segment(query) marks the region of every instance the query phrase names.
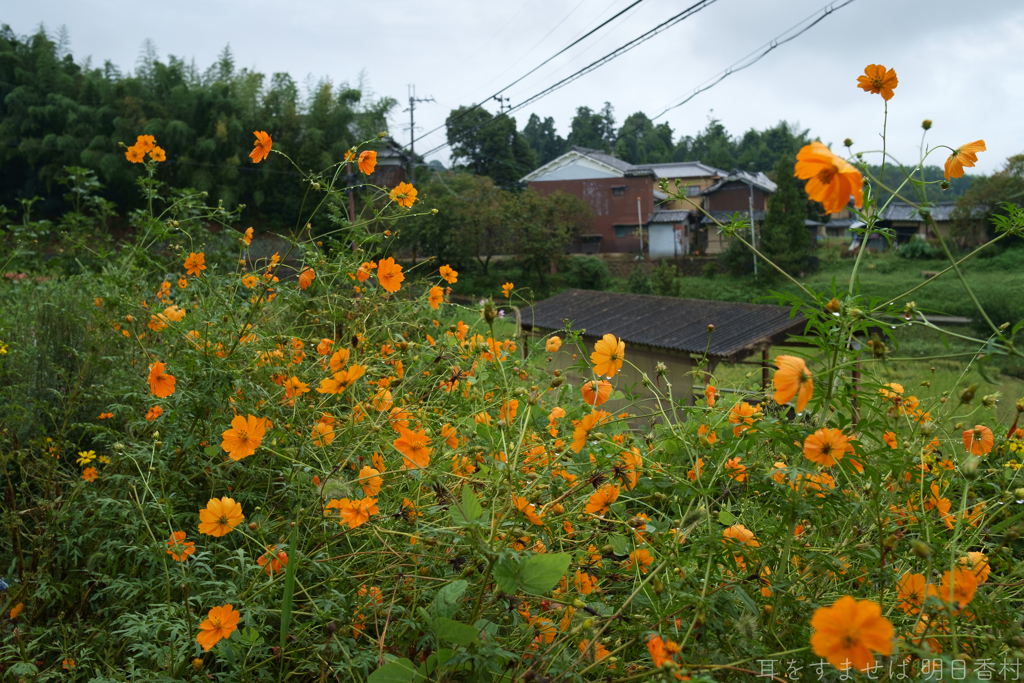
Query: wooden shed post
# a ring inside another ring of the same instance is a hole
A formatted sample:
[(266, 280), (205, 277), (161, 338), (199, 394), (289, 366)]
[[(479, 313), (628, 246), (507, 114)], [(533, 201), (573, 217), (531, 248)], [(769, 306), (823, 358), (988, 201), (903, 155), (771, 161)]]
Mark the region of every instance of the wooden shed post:
[(762, 352), (762, 388), (767, 393), (769, 384), (769, 349), (765, 348)]

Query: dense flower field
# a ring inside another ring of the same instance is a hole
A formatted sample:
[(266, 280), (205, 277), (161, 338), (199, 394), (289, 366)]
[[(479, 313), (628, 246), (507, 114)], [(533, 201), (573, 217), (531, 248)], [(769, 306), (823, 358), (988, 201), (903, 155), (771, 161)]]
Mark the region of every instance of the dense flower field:
[[(351, 161), (372, 184), (376, 153), (353, 149), (342, 163), (309, 177), (290, 252), (262, 259), (249, 252), (253, 237), (222, 207), (203, 207), (200, 196), (163, 187), (153, 174), (166, 155), (151, 136), (141, 135), (124, 156), (144, 169), (139, 182), (150, 208), (135, 218), (139, 235), (102, 271), (65, 282), (10, 279), (0, 297), (1, 459), (5, 477), (3, 668), (10, 680), (132, 680), (545, 681), (926, 679), (985, 680), (1008, 678), (1024, 659), (1021, 611), (1024, 430), (991, 419), (996, 394), (965, 383), (931, 403), (885, 378), (885, 342), (868, 334), (893, 329), (890, 317), (928, 326), (909, 300), (878, 301), (851, 288), (781, 299), (807, 316), (807, 356), (778, 356), (770, 392), (753, 396), (712, 385), (692, 407), (657, 375), (637, 387), (658, 397), (659, 411), (643, 415), (618, 377), (631, 348), (611, 334), (588, 348), (571, 328), (522, 349), (522, 340), (495, 333), (499, 305), (511, 310), (525, 299), (510, 282), (476, 310), (450, 304), (459, 274), (445, 263), (404, 268), (388, 250), (403, 217), (417, 212), (415, 187), (379, 188), (372, 214), (350, 222), (342, 168)], [(873, 179), (818, 142), (801, 151), (796, 170), (812, 198), (837, 211), (853, 197), (870, 231), (874, 226)], [(894, 71), (870, 65), (859, 86), (890, 101), (897, 83)], [(978, 341), (979, 353), (1014, 353), (1013, 329), (992, 320), (992, 335)], [(985, 148), (981, 141), (950, 150), (946, 174), (956, 178)], [(252, 163), (289, 163), (267, 133), (258, 131)], [(319, 241), (303, 238), (300, 227), (314, 220), (333, 226)], [(1024, 233), (1019, 211), (1002, 226), (1002, 236)], [(553, 370), (558, 353), (575, 359), (571, 373)], [(722, 226), (742, 240), (742, 224)]]

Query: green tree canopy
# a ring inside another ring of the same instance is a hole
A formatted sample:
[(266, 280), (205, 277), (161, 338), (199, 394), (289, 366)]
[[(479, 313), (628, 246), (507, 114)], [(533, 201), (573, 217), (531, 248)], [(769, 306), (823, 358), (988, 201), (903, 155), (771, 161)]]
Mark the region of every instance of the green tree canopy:
[(666, 122), (656, 125), (642, 112), (636, 112), (628, 117), (620, 128), (614, 150), (618, 157), (632, 164), (648, 164), (668, 162), (672, 160), (673, 148), (673, 131)]
[(760, 237), (760, 251), (772, 261), (792, 275), (805, 270), (811, 244), (811, 235), (805, 224), (807, 217), (807, 198), (802, 189), (802, 183), (794, 177), (795, 155), (786, 154), (778, 158), (774, 170), (778, 190), (770, 198)]
[(592, 111), (589, 107), (583, 106), (579, 107), (571, 123), (571, 129), (567, 141), (567, 147), (578, 146), (610, 152), (614, 149), (617, 136), (612, 104), (606, 102), (603, 108), (598, 112)]
[(536, 168), (536, 156), (525, 137), (517, 131), (515, 118), (503, 115), (495, 116), (481, 107), (459, 107), (451, 112), (446, 120), (447, 138), (450, 145), (453, 165), (481, 176), (489, 176), (498, 187), (511, 188), (518, 186), (519, 179)]
[(530, 117), (523, 131), (523, 136), (534, 151), (536, 156), (536, 163), (541, 166), (558, 157), (566, 151), (566, 140), (557, 134), (553, 117), (547, 117), (542, 120), (535, 112)]

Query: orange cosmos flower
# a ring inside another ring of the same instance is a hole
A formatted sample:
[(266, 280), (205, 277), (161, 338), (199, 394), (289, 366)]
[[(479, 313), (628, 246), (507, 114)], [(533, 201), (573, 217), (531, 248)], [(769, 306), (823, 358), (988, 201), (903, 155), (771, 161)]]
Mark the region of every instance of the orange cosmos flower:
[(639, 478), (643, 468), (643, 461), (639, 451), (635, 446), (629, 451), (623, 451), (620, 455), (620, 461), (614, 469), (616, 476), (628, 490), (632, 490), (638, 484)]
[(254, 144), (254, 148), (249, 155), (252, 159), (254, 163), (258, 163), (268, 157), (272, 147), (272, 140), (270, 135), (263, 131), (253, 131), (257, 139)]
[(926, 595), (937, 595), (936, 585), (928, 584), (923, 574), (915, 574), (905, 573), (898, 581), (898, 607), (908, 614), (918, 614), (922, 609)]
[(514, 284), (510, 282), (506, 282), (506, 283), (502, 285), (502, 290), (505, 297), (508, 298), (510, 294), (514, 287)]
[(361, 172), (367, 175), (373, 174), (377, 160), (377, 153), (374, 151), (364, 151), (360, 153), (358, 160), (358, 167)]
[(546, 340), (545, 345), (546, 350), (550, 353), (554, 353), (558, 351), (562, 344), (562, 340), (557, 336), (552, 336)]
[(219, 537), (230, 533), (232, 529), (243, 521), (244, 517), (240, 504), (226, 496), (220, 499), (212, 498), (208, 503), (207, 507), (199, 512), (200, 519), (199, 532), (203, 534)]
[(186, 534), (184, 531), (177, 531), (172, 533), (170, 538), (167, 542), (168, 547), (167, 554), (171, 555), (175, 561), (185, 562), (190, 554), (195, 554), (194, 542), (185, 542)]
[(894, 69), (887, 69), (881, 65), (870, 64), (866, 67), (864, 75), (858, 76), (858, 87), (872, 94), (880, 94), (886, 102), (894, 96), (893, 90), (898, 86), (898, 80)]
[(198, 253), (192, 252), (185, 260), (184, 264), (187, 274), (197, 277), (201, 275), (201, 271), (206, 269), (205, 262), (205, 257), (203, 252)]
[(307, 289), (315, 278), (315, 271), (311, 268), (307, 268), (300, 273), (298, 280), (300, 288), (303, 290)]
[(586, 403), (593, 407), (601, 405), (607, 401), (612, 392), (612, 386), (608, 381), (601, 380), (599, 381), (591, 381), (584, 384), (582, 388), (582, 394)]
[(974, 429), (964, 431), (962, 435), (964, 445), (970, 454), (978, 456), (989, 453), (993, 449), (994, 439), (992, 431), (987, 427), (980, 425), (976, 425)]
[(938, 590), (938, 597), (946, 603), (955, 602), (958, 608), (962, 609), (972, 600), (975, 595), (978, 584), (978, 579), (974, 572), (964, 567), (957, 566), (952, 572), (947, 571), (943, 573), (942, 582)]
[(98, 473), (95, 467), (89, 467), (84, 470), (82, 475), (82, 479), (88, 482), (91, 482), (98, 478)]
[(288, 557), (286, 552), (278, 550), (276, 546), (271, 546), (267, 545), (267, 552), (257, 560), (257, 564), (262, 567), (265, 567), (264, 571), (269, 576), (276, 574), (281, 572), (288, 562)]
[[(327, 338), (322, 338), (318, 344), (316, 348), (318, 355), (327, 355), (331, 354), (332, 348), (335, 341)], [(347, 357), (346, 360), (347, 363)]]
[(809, 198), (822, 203), (827, 212), (834, 213), (841, 211), (848, 203), (852, 194), (858, 209), (862, 204), (862, 190), (863, 180), (859, 171), (849, 163), (832, 153), (829, 148), (816, 141), (802, 148), (798, 154), (794, 176), (808, 181), (805, 188)]
[(385, 290), (390, 293), (396, 292), (400, 289), (402, 281), (406, 278), (402, 273), (402, 266), (395, 263), (391, 257), (380, 261), (378, 265), (377, 272), (378, 281)]
[(146, 421), (152, 421), (160, 417), (164, 412), (161, 406), (158, 405), (153, 407), (149, 410), (145, 416)]
[(517, 496), (513, 496), (513, 502), (516, 508), (523, 513), (532, 524), (539, 526), (543, 526), (544, 522), (541, 515), (538, 514), (534, 505), (525, 498)]
[(585, 508), (585, 512), (603, 517), (610, 510), (610, 505), (616, 501), (620, 493), (620, 487), (606, 484), (591, 495)]
[(430, 289), (428, 300), (430, 305), (433, 310), (437, 310), (443, 301), (444, 295), (444, 291), (440, 286), (435, 286)]
[(715, 387), (711, 385), (707, 385), (705, 389), (705, 404), (710, 408), (714, 407), (716, 402), (716, 398), (718, 391)]
[(20, 615), (24, 608), (24, 604), (20, 602), (12, 608), (10, 612), (10, 619), (13, 620), (17, 618)]
[(332, 372), (338, 372), (349, 362), (350, 356), (350, 350), (346, 348), (342, 348), (333, 354), (329, 362), (329, 366)]
[(203, 647), (204, 651), (208, 651), (222, 639), (229, 638), (236, 629), (240, 618), (240, 613), (234, 609), (230, 603), (211, 609), (208, 614), (208, 618), (199, 625), (200, 631), (195, 640)]
[(778, 369), (773, 377), (773, 384), (776, 390), (774, 400), (781, 405), (787, 404), (795, 395), (797, 399), (796, 411), (802, 413), (813, 393), (813, 383), (811, 373), (802, 359), (796, 357), (783, 355), (778, 357), (774, 361)]
[(126, 159), (133, 163), (144, 163), (145, 151), (134, 145), (127, 148), (125, 153)]
[(454, 270), (448, 265), (446, 264), (439, 269), (439, 273), (442, 278), (450, 284), (455, 284), (457, 281), (458, 272)]
[(366, 497), (376, 496), (381, 488), (383, 481), (379, 471), (373, 467), (363, 466), (359, 473), (358, 481)]
[(594, 371), (596, 375), (601, 376), (614, 377), (621, 369), (624, 359), (624, 341), (618, 340), (613, 334), (605, 334), (595, 345), (595, 349), (591, 356), (591, 361), (595, 364)]
[(255, 453), (256, 448), (260, 446), (265, 435), (266, 423), (266, 418), (257, 418), (251, 414), (244, 418), (239, 415), (234, 417), (231, 423), (231, 428), (222, 433), (223, 440), (221, 446), (228, 454), (232, 460), (238, 461)]
[(760, 543), (755, 537), (752, 531), (748, 529), (743, 525), (737, 524), (729, 527), (723, 530), (723, 537), (724, 541), (727, 545), (731, 542), (756, 548), (760, 547)]
[(830, 607), (823, 607), (816, 610), (810, 623), (814, 630), (810, 642), (814, 653), (826, 659), (837, 669), (845, 670), (851, 666), (860, 671), (867, 671), (875, 662), (873, 652), (890, 656), (893, 648), (892, 640), (895, 632), (890, 622), (881, 615), (881, 608), (876, 602), (869, 600), (856, 600), (851, 596), (843, 596)]
[(973, 573), (977, 579), (977, 584), (985, 583), (990, 573), (990, 568), (987, 556), (983, 553), (979, 552), (968, 552), (966, 556), (959, 559), (958, 563)]
[(155, 137), (151, 135), (139, 135), (134, 146), (139, 149), (143, 153), (147, 153), (155, 148)]
[(367, 522), (370, 516), (379, 513), (375, 498), (364, 498), (366, 499), (354, 500), (343, 499), (337, 500), (331, 500), (326, 507), (328, 509), (338, 509), (341, 518), (340, 524), (348, 524), (351, 530)]
[(886, 431), (883, 435), (883, 439), (886, 444), (892, 449), (897, 449), (897, 440), (894, 432), (890, 431)]
[(109, 419), (113, 417), (112, 413), (107, 412), (105, 413), (101, 413), (98, 417), (98, 419)]
[(965, 167), (973, 167), (977, 161), (977, 152), (986, 151), (985, 140), (978, 140), (964, 145), (959, 148), (955, 149), (945, 162), (945, 177), (947, 180), (953, 178), (959, 178), (963, 176)]
[(398, 186), (391, 190), (389, 194), (390, 198), (401, 206), (409, 209), (417, 200), (417, 190), (411, 185), (402, 181)]
[(575, 452), (579, 453), (584, 446), (591, 430), (611, 417), (611, 414), (602, 410), (596, 410), (585, 416), (575, 427), (571, 447)]
[(245, 232), (243, 237), (239, 238), (246, 246), (250, 245), (253, 238), (253, 228), (249, 227)]
[[(740, 401), (733, 406), (730, 410), (729, 417), (729, 423), (735, 425), (733, 428), (734, 436), (738, 437), (753, 425), (755, 420), (760, 419), (762, 415), (760, 405), (752, 406), (744, 401)], [(757, 430), (749, 430), (754, 433)]]
[(330, 422), (322, 420), (318, 421), (314, 426), (311, 435), (316, 446), (320, 447), (324, 447), (331, 443), (335, 438), (335, 434), (333, 426), (333, 417)]
[(849, 447), (848, 438), (838, 429), (822, 428), (807, 437), (803, 446), (803, 454), (810, 460), (824, 467), (830, 467), (842, 459)]
[(150, 159), (155, 162), (162, 162), (166, 160), (166, 155), (164, 150), (158, 146), (154, 146), (154, 147), (149, 153)]
[(309, 391), (308, 385), (304, 383), (295, 376), (293, 376), (285, 382), (286, 398), (286, 405), (293, 405), (295, 396), (296, 398)]
[(725, 468), (729, 476), (736, 481), (741, 482), (745, 482), (747, 478), (746, 470), (746, 466), (740, 463), (741, 457), (735, 457), (725, 462)]
[(356, 276), (359, 282), (363, 282), (369, 278), (372, 274), (372, 271), (377, 268), (377, 264), (373, 262), (363, 262), (360, 266), (356, 273)]
[(639, 549), (630, 553), (625, 564), (625, 569), (631, 569), (635, 566), (639, 569), (641, 573), (646, 574), (648, 570), (647, 567), (653, 564), (654, 559), (647, 549)]
[(404, 462), (403, 467), (412, 469), (419, 468), (424, 468), (428, 466), (431, 449), (429, 448), (430, 440), (426, 435), (424, 430), (412, 431), (401, 427), (399, 438), (393, 441), (394, 447), (403, 454)]
[(150, 385), (152, 393), (157, 397), (164, 398), (173, 394), (175, 390), (176, 379), (172, 376), (164, 372), (165, 368), (165, 364), (161, 362), (156, 362), (151, 366), (148, 381)]

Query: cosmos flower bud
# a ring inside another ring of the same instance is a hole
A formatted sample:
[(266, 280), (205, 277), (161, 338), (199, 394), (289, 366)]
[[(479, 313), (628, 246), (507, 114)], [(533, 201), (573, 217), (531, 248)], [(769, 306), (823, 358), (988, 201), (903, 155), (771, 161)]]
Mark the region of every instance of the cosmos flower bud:
[(930, 119), (924, 119), (922, 122), (921, 126), (924, 130), (928, 130), (932, 127), (933, 123)]
[(835, 313), (839, 312), (840, 308), (840, 303), (837, 298), (833, 297), (826, 305), (826, 307), (830, 312)]
[(852, 139), (848, 138), (846, 138), (843, 143), (845, 147), (849, 148), (852, 147), (853, 143)]
[(930, 549), (927, 544), (919, 540), (916, 540), (911, 543), (912, 552), (921, 559), (927, 559), (930, 555)]
[(979, 385), (973, 384), (967, 388), (960, 394), (959, 399), (962, 404), (969, 404), (974, 398)]

